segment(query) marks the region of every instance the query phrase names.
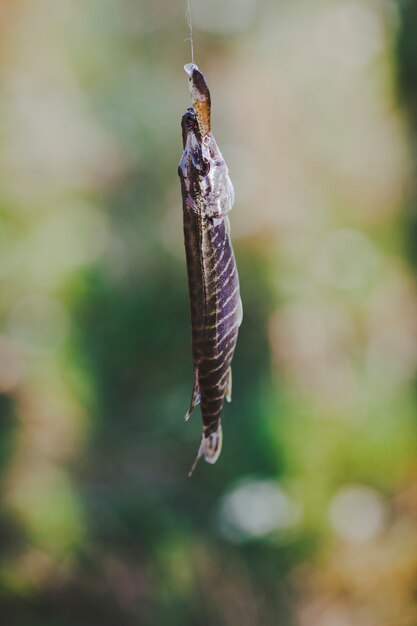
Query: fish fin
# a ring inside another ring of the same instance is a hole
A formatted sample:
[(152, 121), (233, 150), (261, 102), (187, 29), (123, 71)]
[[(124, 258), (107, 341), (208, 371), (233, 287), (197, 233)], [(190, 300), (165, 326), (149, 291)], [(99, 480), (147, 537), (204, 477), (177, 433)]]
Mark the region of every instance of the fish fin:
[(198, 377), (198, 368), (195, 368), (194, 375), (194, 381), (193, 386), (192, 395), (189, 408), (185, 416), (185, 421), (188, 421), (195, 406), (199, 404), (201, 399), (200, 392)]
[(240, 327), (241, 324), (243, 319), (243, 307), (241, 298), (239, 298), (238, 313), (238, 326)]
[(225, 396), (226, 400), (230, 403), (232, 399), (232, 369), (230, 365), (228, 372), (226, 388), (225, 392)]
[(220, 420), (216, 430), (206, 437), (203, 432), (203, 434), (197, 454), (189, 473), (189, 477), (191, 477), (200, 458), (203, 457), (206, 462), (213, 464), (217, 461), (220, 455), (222, 447), (222, 430), (221, 423)]

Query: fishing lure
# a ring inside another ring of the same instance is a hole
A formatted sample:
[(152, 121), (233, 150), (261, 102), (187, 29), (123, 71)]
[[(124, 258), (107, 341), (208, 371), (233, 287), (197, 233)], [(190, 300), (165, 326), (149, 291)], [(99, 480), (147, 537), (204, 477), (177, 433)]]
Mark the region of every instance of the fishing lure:
[(222, 444), (221, 414), (225, 397), (230, 403), (232, 382), (231, 364), (242, 319), (242, 305), (240, 296), (238, 273), (231, 241), (228, 214), (234, 203), (234, 189), (228, 174), (228, 169), (211, 131), (211, 102), (210, 93), (203, 75), (193, 62), (184, 66), (188, 75), (193, 106), (187, 109), (182, 118), (183, 153), (179, 166), (183, 205), (184, 231), (191, 315), (194, 381), (190, 406), (185, 417), (187, 421), (196, 405), (201, 402), (203, 430), (200, 446), (189, 476), (193, 472), (198, 461), (202, 457), (209, 463), (215, 463), (220, 456)]

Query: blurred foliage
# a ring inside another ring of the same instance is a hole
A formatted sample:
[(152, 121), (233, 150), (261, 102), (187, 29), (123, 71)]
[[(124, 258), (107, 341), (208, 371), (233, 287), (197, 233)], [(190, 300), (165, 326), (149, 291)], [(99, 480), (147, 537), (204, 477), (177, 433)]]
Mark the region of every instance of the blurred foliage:
[(214, 468), (201, 463), (191, 481), (187, 476), (202, 431), (198, 411), (184, 424), (192, 383), (191, 345), (179, 182), (176, 173), (181, 151), (180, 118), (190, 99), (182, 65), (189, 61), (184, 3), (81, 0), (0, 0), (1, 137), (0, 141), (0, 461), (2, 504), (0, 511), (0, 616), (10, 626), (130, 625), (233, 626), (404, 626), (417, 624), (417, 482), (416, 445), (417, 293), (414, 273), (416, 258), (417, 15), (414, 2), (323, 0), (301, 3), (273, 0), (192, 1), (197, 59), (212, 90), (214, 132), (228, 163), (237, 198), (231, 220), (245, 313), (233, 366), (233, 402), (224, 409), (224, 450)]

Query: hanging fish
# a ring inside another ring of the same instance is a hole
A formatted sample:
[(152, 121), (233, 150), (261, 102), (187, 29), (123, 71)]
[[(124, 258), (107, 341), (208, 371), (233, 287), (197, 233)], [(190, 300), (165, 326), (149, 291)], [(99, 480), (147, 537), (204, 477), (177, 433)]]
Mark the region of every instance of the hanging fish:
[(228, 214), (234, 203), (234, 189), (228, 174), (228, 169), (211, 131), (211, 104), (210, 93), (203, 75), (193, 62), (184, 66), (188, 75), (193, 106), (187, 109), (182, 118), (182, 133), (184, 150), (179, 166), (182, 191), (185, 244), (191, 314), (194, 381), (190, 406), (185, 417), (187, 421), (196, 405), (201, 402), (203, 431), (198, 453), (189, 475), (191, 475), (201, 456), (209, 463), (215, 463), (221, 454), (222, 440), (221, 415), (225, 397), (230, 403), (232, 383), (231, 364), (242, 319), (242, 306), (239, 289), (238, 273), (231, 241)]

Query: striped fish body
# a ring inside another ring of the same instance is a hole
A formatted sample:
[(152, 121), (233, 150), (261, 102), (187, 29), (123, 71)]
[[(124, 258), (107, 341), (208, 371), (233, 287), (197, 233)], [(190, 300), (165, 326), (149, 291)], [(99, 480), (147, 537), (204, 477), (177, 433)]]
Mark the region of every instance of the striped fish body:
[(184, 232), (191, 314), (194, 376), (194, 384), (191, 402), (186, 418), (188, 418), (196, 404), (201, 401), (203, 436), (196, 462), (201, 455), (210, 463), (214, 463), (220, 454), (222, 441), (221, 426), (221, 414), (225, 397), (231, 401), (231, 364), (242, 319), (242, 308), (239, 290), (239, 279), (230, 234), (228, 215), (234, 200), (234, 193), (226, 164), (211, 132), (202, 138), (194, 109), (190, 108), (184, 114), (182, 122), (184, 151), (179, 165), (183, 202)]
[(184, 211), (184, 233), (186, 252), (191, 311), (191, 319), (194, 369), (200, 397), (204, 432), (206, 436), (217, 430), (226, 393), (231, 387), (231, 364), (236, 344), (241, 315), (238, 274), (229, 233), (228, 218), (210, 219)]

